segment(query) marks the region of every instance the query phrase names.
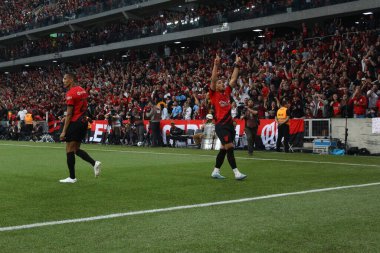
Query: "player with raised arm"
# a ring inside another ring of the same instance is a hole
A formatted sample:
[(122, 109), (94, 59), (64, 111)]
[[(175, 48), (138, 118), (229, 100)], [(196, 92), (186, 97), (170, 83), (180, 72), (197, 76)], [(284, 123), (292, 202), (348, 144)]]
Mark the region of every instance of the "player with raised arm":
[(233, 142), (235, 135), (235, 131), (231, 114), (231, 108), (230, 97), (232, 90), (236, 84), (239, 72), (239, 67), (241, 63), (241, 59), (236, 55), (234, 64), (233, 65), (234, 69), (229, 83), (226, 88), (224, 79), (218, 79), (218, 72), (220, 64), (220, 57), (216, 55), (212, 72), (209, 94), (210, 99), (215, 111), (215, 128), (216, 134), (220, 140), (222, 145), (216, 158), (216, 164), (211, 176), (216, 179), (224, 179), (225, 177), (220, 174), (220, 169), (224, 161), (226, 154), (229, 163), (237, 180), (244, 180), (247, 176), (241, 173), (236, 166), (236, 161), (234, 155), (234, 146)]
[(88, 125), (87, 116), (87, 102), (88, 94), (82, 87), (77, 84), (77, 79), (75, 74), (69, 73), (64, 75), (63, 80), (64, 87), (68, 90), (66, 94), (66, 101), (67, 109), (66, 116), (62, 132), (59, 139), (66, 142), (66, 149), (67, 163), (70, 175), (68, 178), (60, 180), (61, 183), (75, 183), (77, 180), (75, 174), (75, 154), (92, 165), (94, 170), (95, 178), (100, 174), (100, 168), (101, 162), (95, 160), (88, 155), (89, 154), (80, 148), (81, 142), (85, 138)]

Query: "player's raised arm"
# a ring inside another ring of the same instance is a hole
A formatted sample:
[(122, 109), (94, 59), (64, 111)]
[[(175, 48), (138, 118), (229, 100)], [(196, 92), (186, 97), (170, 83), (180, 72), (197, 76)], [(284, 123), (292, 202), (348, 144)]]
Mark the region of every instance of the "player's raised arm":
[(216, 55), (216, 57), (214, 61), (214, 64), (212, 72), (211, 81), (210, 89), (214, 91), (216, 90), (216, 83), (218, 79), (218, 71), (220, 63), (220, 59), (219, 55)]
[(236, 57), (234, 64), (233, 63), (234, 68), (229, 85), (232, 87), (230, 88), (234, 88), (237, 82), (237, 80), (239, 73), (239, 68), (241, 63), (241, 59), (237, 54)]

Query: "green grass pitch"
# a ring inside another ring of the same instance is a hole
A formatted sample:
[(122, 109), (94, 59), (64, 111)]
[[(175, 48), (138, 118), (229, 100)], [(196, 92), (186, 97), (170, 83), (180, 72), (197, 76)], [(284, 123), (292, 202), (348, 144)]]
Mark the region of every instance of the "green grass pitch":
[(380, 185), (280, 197), (237, 203), (127, 216), (108, 219), (54, 225), (1, 232), (1, 228), (30, 224), (98, 216), (231, 200), (333, 187), (374, 183), (380, 182), (380, 157), (338, 157), (296, 153), (291, 154), (267, 152), (257, 152), (250, 158), (245, 151), (235, 151), (238, 168), (249, 177), (244, 181), (236, 181), (226, 159), (220, 172), (228, 179), (216, 181), (210, 177), (215, 161), (216, 151), (210, 151), (180, 148), (147, 148), (92, 145), (82, 145), (83, 149), (96, 159), (102, 161), (102, 175), (96, 179), (91, 166), (76, 157), (77, 184), (61, 184), (57, 181), (68, 176), (64, 144), (55, 144), (2, 141), (0, 145), (0, 252), (206, 252), (332, 252), (380, 252)]

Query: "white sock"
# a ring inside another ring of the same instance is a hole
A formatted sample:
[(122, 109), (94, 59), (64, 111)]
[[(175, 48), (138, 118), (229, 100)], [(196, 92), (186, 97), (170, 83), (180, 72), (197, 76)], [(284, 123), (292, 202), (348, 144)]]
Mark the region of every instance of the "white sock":
[(240, 171), (236, 168), (234, 169), (233, 170), (233, 171), (235, 175), (235, 177), (240, 176), (241, 175)]
[(216, 168), (214, 168), (213, 173), (213, 174), (216, 173), (220, 173), (220, 169)]

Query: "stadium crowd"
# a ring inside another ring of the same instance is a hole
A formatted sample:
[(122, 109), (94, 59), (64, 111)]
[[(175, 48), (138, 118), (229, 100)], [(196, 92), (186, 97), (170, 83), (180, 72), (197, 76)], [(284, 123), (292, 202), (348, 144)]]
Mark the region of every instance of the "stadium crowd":
[[(86, 41), (87, 32), (80, 32), (65, 34), (60, 38), (55, 39), (49, 38), (42, 39), (41, 41), (25, 43), (21, 45), (30, 53), (35, 48), (41, 48), (45, 49), (44, 53), (83, 47), (86, 42), (96, 44), (125, 40), (195, 28), (219, 24), (226, 22), (230, 22), (286, 12), (290, 8), (294, 11), (351, 1), (354, 0), (321, 0), (317, 1), (297, 0), (284, 0), (270, 1), (252, 0), (248, 1), (244, 0), (238, 0), (234, 1), (225, 1), (223, 4), (215, 2), (208, 5), (202, 4), (195, 8), (188, 8), (184, 7), (183, 10), (171, 11), (167, 10), (142, 20), (132, 20), (125, 25), (121, 24), (107, 26), (92, 33), (92, 40)], [(87, 0), (74, 0), (68, 1), (58, 0), (54, 3), (44, 0), (32, 0), (27, 1), (5, 1), (4, 5), (0, 6), (0, 36), (3, 36), (22, 31), (52, 24), (112, 9), (145, 1), (143, 0), (105, 0), (101, 1)], [(12, 57), (25, 57), (25, 54), (17, 53)], [(12, 51), (20, 50), (20, 45), (14, 47)], [(97, 39), (98, 35), (103, 33), (109, 33)], [(78, 38), (82, 38), (82, 42), (78, 44)], [(29, 55), (36, 55), (37, 53)]]
[(231, 68), (230, 52), (237, 52), (243, 59), (243, 64), (238, 82), (239, 87), (233, 91), (233, 104), (232, 113), (234, 118), (240, 118), (249, 98), (253, 99), (260, 118), (273, 118), (281, 101), (285, 99), (291, 101), (291, 118), (368, 117), (380, 117), (380, 92), (378, 88), (380, 80), (380, 46), (379, 23), (374, 17), (361, 21), (356, 27), (345, 27), (338, 18), (324, 27), (315, 24), (312, 28), (303, 23), (299, 31), (284, 35), (277, 35), (275, 30), (265, 29), (263, 38), (258, 41), (253, 41), (237, 38), (230, 44), (217, 43), (209, 41), (196, 48), (183, 49), (166, 46), (164, 52), (130, 50), (125, 58), (96, 59), (82, 64), (73, 64), (63, 63), (54, 66), (25, 69), (21, 72), (13, 72), (0, 75), (0, 118), (4, 121), (16, 122), (20, 111), (30, 112), (35, 120), (48, 118), (54, 120), (62, 116), (64, 109), (64, 91), (62, 85), (62, 75), (68, 71), (75, 71), (78, 75), (81, 85), (85, 87), (90, 95), (90, 110), (95, 119), (107, 119), (116, 113), (119, 119), (130, 119), (136, 124), (146, 117), (150, 107), (154, 105), (162, 105), (162, 119), (204, 119), (208, 113), (212, 112), (207, 99), (207, 88), (210, 78), (213, 59), (217, 53), (222, 57), (222, 70), (227, 74)]
[[(303, 26), (299, 34), (294, 34), (283, 37), (276, 37), (272, 31), (267, 30), (261, 43), (236, 39), (231, 45), (225, 45), (220, 42), (215, 46), (210, 43), (185, 53), (178, 49), (174, 52), (165, 49), (165, 56), (154, 52), (144, 52), (130, 51), (128, 58), (98, 60), (79, 65), (62, 64), (58, 66), (1, 75), (1, 100), (6, 109), (15, 110), (23, 106), (44, 116), (44, 111), (50, 111), (57, 116), (61, 115), (63, 91), (61, 83), (62, 74), (69, 68), (74, 69), (80, 74), (80, 81), (91, 95), (91, 108), (97, 118), (103, 118), (111, 107), (127, 116), (130, 103), (141, 112), (150, 100), (155, 104), (161, 102), (166, 105), (172, 118), (182, 118), (183, 114), (172, 114), (172, 105), (183, 107), (190, 106), (192, 110), (191, 118), (204, 118), (208, 111), (201, 108), (207, 105), (205, 87), (209, 81), (212, 59), (217, 52), (223, 57), (225, 70), (229, 68), (229, 53), (233, 50), (239, 52), (245, 62), (239, 81), (240, 89), (235, 90), (234, 95), (238, 117), (240, 108), (248, 98), (253, 98), (257, 105), (261, 118), (273, 116), (272, 107), (276, 107), (280, 100), (286, 98), (293, 101), (292, 117), (336, 117), (348, 115), (369, 116), (378, 111), (376, 103), (377, 97), (377, 85), (379, 81), (380, 45), (380, 36), (371, 23), (366, 22), (364, 27), (346, 28), (341, 25), (338, 19), (324, 29), (316, 26), (310, 28)], [(357, 100), (363, 96), (366, 104), (360, 105), (350, 100)], [(314, 39), (306, 39), (310, 34)], [(198, 99), (201, 109), (196, 105)]]
[(149, 0), (104, 0), (100, 1), (90, 0), (58, 0), (54, 1), (50, 0), (5, 0), (0, 6), (0, 36), (5, 36), (14, 33), (50, 25), (85, 16), (98, 13), (109, 10), (148, 1)]

